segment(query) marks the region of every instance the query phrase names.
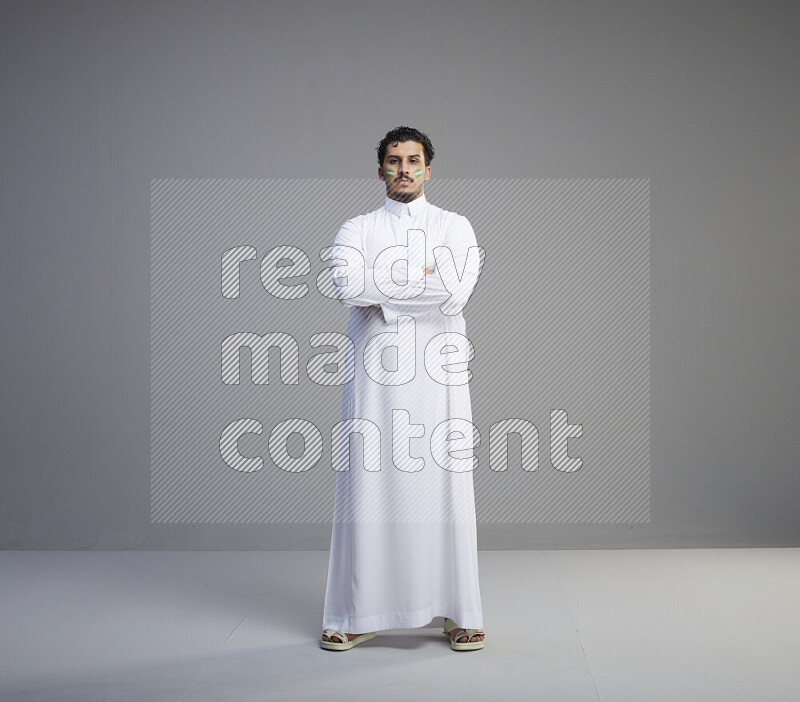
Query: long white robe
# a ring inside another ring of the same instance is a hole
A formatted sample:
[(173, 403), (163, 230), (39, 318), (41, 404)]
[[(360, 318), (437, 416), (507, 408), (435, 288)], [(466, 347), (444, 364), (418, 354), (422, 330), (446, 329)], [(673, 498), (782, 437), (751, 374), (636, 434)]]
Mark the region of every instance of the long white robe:
[[(351, 309), (347, 334), (354, 344), (346, 363), (354, 378), (344, 386), (339, 429), (333, 440), (336, 492), (323, 627), (353, 633), (434, 625), (449, 617), (465, 628), (483, 627), (479, 582), (473, 478), (473, 447), (479, 444), (477, 432), (473, 433), (467, 363), (473, 354), (466, 332), (462, 310), (478, 280), (480, 255), (473, 229), (466, 218), (428, 203), (424, 194), (408, 204), (386, 198), (383, 208), (347, 221), (336, 235), (328, 270), (335, 297)], [(393, 281), (387, 259), (407, 257), (395, 265)], [(405, 282), (407, 274), (409, 283), (402, 293), (390, 285)], [(378, 260), (379, 253), (394, 246), (409, 246), (405, 249), (392, 249)], [(422, 266), (435, 269), (434, 274), (422, 274)]]

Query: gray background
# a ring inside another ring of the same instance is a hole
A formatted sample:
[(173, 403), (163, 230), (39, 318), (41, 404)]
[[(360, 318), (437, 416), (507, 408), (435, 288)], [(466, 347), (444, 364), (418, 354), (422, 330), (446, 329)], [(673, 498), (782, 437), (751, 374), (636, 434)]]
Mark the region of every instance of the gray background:
[(798, 11), (792, 3), (560, 2), (547, 3), (205, 2), (1, 2), (0, 6), (2, 305), (2, 472), (0, 544), (3, 548), (181, 548), (220, 549), (328, 548), (330, 526), (318, 524), (150, 524), (150, 239), (150, 183), (152, 178), (361, 178), (376, 173), (375, 144), (390, 127), (408, 123), (429, 132), (437, 150), (433, 178), (649, 178), (651, 187), (651, 522), (632, 524), (483, 524), (478, 528), (481, 548), (796, 545), (800, 539), (797, 358), (798, 165)]
[[(330, 335), (350, 333), (346, 311), (333, 297), (323, 258), (343, 220), (374, 209), (382, 191), (376, 179), (159, 179), (151, 186), (151, 518), (155, 522), (330, 522), (333, 513), (332, 426), (339, 421), (343, 386), (324, 383), (347, 367), (343, 342)], [(650, 518), (650, 285), (650, 185), (648, 179), (434, 179), (425, 187), (426, 199), (468, 218), (485, 253), (482, 274), (463, 313), (473, 350), (469, 387), (478, 464), (473, 473), (478, 523), (648, 522)], [(534, 433), (521, 458), (521, 436), (510, 434), (507, 466), (498, 456), (505, 442), (500, 421), (528, 422)], [(431, 516), (455, 515), (441, 501), (431, 504), (418, 474), (415, 509)], [(270, 448), (285, 426), (299, 432), (285, 443), (298, 462), (291, 471)], [(424, 436), (407, 441), (410, 455), (422, 457), (425, 471), (443, 470), (424, 457), (434, 427), (428, 418)], [(258, 336), (284, 335), (285, 354), (258, 345)], [(276, 270), (288, 279), (279, 286), (266, 281), (281, 257), (294, 267)], [(239, 458), (266, 461), (259, 471), (234, 470)], [(239, 423), (236, 446), (220, 445), (220, 437)], [(393, 368), (400, 353), (415, 358), (406, 348), (385, 353), (386, 368)], [(312, 359), (333, 364), (326, 377), (307, 366)], [(224, 252), (237, 251), (236, 265), (221, 271)], [(357, 440), (351, 470), (363, 470)], [(391, 442), (393, 432), (384, 424), (381, 442)], [(413, 423), (426, 421), (417, 409), (408, 416)], [(358, 350), (353, 363), (364, 366), (363, 351)], [(428, 373), (424, 363), (416, 364), (415, 375)], [(567, 413), (562, 424), (550, 411)], [(397, 470), (389, 461), (380, 470)]]

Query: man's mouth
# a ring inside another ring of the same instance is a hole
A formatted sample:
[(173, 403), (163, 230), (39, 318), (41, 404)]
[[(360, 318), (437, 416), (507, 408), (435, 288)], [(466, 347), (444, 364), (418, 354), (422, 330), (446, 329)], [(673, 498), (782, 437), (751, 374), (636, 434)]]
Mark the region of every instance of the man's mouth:
[(409, 183), (413, 182), (409, 179), (405, 179), (405, 178), (403, 179), (399, 179), (398, 183)]

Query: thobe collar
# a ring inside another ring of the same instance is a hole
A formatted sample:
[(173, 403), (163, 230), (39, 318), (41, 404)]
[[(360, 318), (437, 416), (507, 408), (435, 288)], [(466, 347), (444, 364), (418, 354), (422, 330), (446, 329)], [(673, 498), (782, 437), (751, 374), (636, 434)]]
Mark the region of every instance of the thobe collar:
[(405, 215), (415, 216), (419, 214), (427, 207), (428, 203), (423, 192), (419, 197), (408, 203), (401, 202), (390, 198), (386, 195), (384, 206), (388, 211), (398, 217)]

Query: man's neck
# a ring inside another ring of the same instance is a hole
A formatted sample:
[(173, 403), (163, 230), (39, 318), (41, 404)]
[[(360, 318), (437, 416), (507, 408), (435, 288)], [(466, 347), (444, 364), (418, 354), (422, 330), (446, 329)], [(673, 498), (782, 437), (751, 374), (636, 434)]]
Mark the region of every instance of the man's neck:
[(421, 197), (425, 193), (422, 190), (419, 194), (412, 198), (405, 196), (401, 193), (395, 195), (400, 195), (394, 197), (387, 193), (387, 197), (396, 201), (401, 202), (406, 204), (415, 200)]

